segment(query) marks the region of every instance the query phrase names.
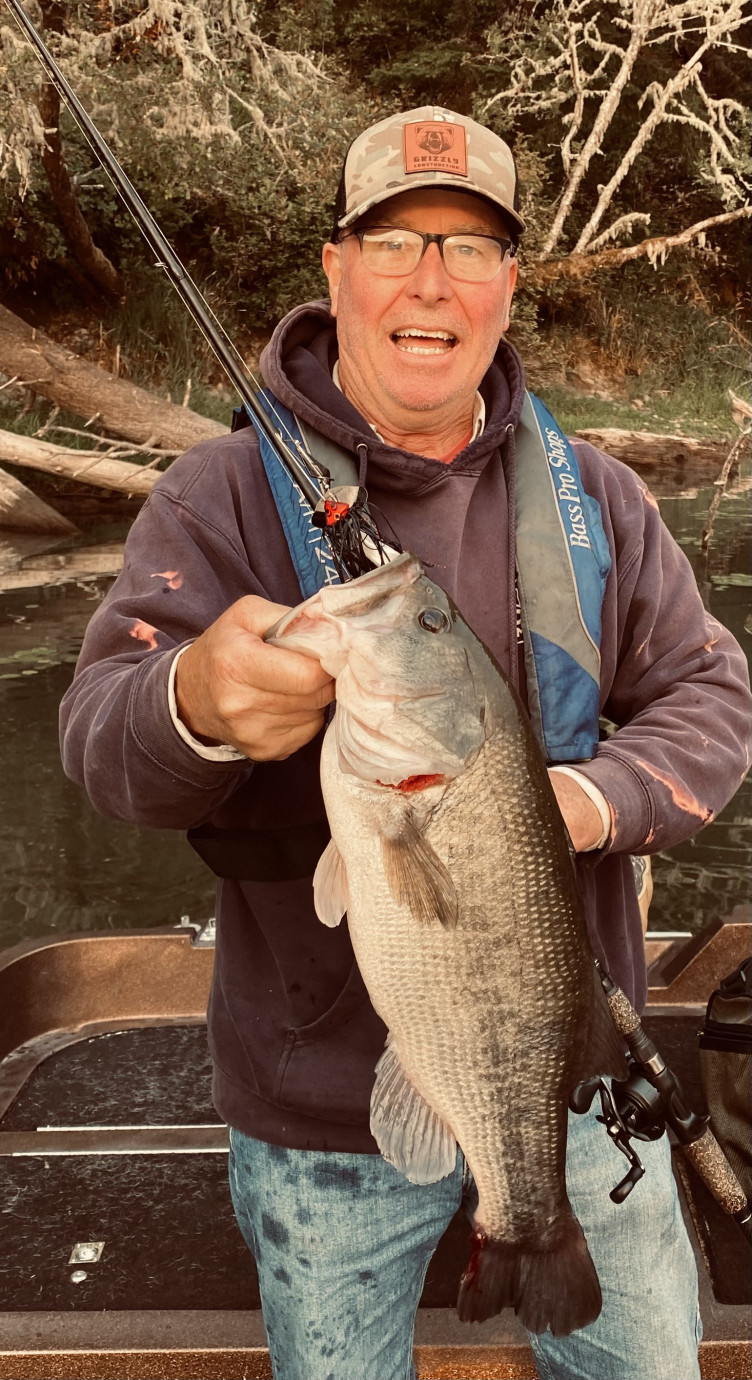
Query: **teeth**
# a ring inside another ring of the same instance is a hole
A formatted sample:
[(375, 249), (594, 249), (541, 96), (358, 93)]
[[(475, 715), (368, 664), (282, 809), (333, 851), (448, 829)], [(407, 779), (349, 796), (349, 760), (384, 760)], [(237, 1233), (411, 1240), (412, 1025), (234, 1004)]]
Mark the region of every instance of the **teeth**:
[[(393, 332), (393, 338), (396, 342), (410, 338), (425, 339), (433, 339), (452, 345), (456, 339), (452, 334), (442, 331), (433, 331), (417, 328), (408, 328)], [(402, 352), (423, 355), (435, 355), (447, 353), (443, 345), (432, 348), (414, 345), (401, 345)]]
[(448, 341), (452, 341), (454, 338), (451, 334), (441, 331), (432, 331), (413, 328), (408, 328), (394, 333), (398, 338), (409, 336), (421, 338), (434, 338)]
[(411, 353), (421, 355), (442, 355), (447, 352), (440, 348), (430, 348), (414, 346), (403, 347), (403, 353)]

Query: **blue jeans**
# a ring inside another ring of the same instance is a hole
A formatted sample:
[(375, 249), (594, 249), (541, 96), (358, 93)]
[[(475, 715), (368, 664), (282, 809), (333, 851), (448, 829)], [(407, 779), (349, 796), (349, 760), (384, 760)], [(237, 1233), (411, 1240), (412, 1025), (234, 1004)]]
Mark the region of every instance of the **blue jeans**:
[[(442, 1234), (463, 1201), (472, 1211), (474, 1186), (460, 1154), (453, 1174), (430, 1186), (415, 1186), (377, 1155), (287, 1150), (231, 1132), (230, 1184), (239, 1225), (256, 1260), (274, 1380), (414, 1380), (412, 1353), (415, 1316), (428, 1264)], [(626, 1171), (626, 1161), (591, 1114), (570, 1117), (567, 1175), (571, 1204), (583, 1227), (601, 1282), (604, 1308), (595, 1323), (567, 1337), (529, 1336), (541, 1380), (700, 1380), (697, 1352), (700, 1330), (695, 1263), (678, 1204), (667, 1139), (638, 1147), (647, 1172), (623, 1205), (613, 1205), (607, 1194)]]

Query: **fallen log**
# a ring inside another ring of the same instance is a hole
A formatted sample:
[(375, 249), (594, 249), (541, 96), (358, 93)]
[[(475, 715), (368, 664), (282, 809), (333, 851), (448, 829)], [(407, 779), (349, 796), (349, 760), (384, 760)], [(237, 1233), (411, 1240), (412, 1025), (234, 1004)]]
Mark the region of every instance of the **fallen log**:
[(78, 532), (76, 526), (15, 478), (0, 469), (0, 529), (8, 531), (66, 536)]
[(60, 584), (72, 581), (87, 582), (104, 577), (114, 577), (122, 570), (124, 543), (115, 541), (88, 547), (80, 547), (59, 552), (54, 551), (25, 556), (13, 569), (3, 569), (0, 561), (0, 592)]
[(706, 463), (709, 470), (715, 472), (725, 459), (731, 444), (731, 439), (699, 439), (670, 434), (660, 434), (611, 428), (577, 430), (573, 435), (587, 441), (599, 449), (630, 465), (639, 466), (666, 466), (693, 462)]
[[(65, 539), (61, 537), (52, 537), (48, 534), (37, 534), (0, 532), (0, 583), (5, 573), (19, 569), (28, 557), (57, 549)], [(7, 634), (7, 624), (3, 635)]]
[(0, 371), (65, 409), (85, 419), (96, 419), (100, 428), (139, 443), (148, 441), (157, 446), (182, 452), (200, 441), (224, 434), (229, 429), (219, 423), (173, 403), (155, 398), (153, 394), (90, 363), (32, 327), (0, 304)]
[(0, 461), (34, 469), (80, 481), (87, 484), (131, 495), (147, 496), (160, 476), (153, 469), (100, 455), (93, 455), (91, 451), (72, 450), (35, 438), (0, 430)]

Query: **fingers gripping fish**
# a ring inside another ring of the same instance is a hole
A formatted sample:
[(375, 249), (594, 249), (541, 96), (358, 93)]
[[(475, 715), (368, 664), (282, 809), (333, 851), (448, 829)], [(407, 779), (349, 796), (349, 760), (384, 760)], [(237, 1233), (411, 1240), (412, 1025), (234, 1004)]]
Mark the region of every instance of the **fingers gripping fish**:
[(373, 1005), (390, 1030), (378, 1067), (371, 1102), (371, 1128), (383, 1156), (415, 1183), (435, 1182), (453, 1170), (459, 1145), (473, 1174), (479, 1195), (470, 1263), (461, 1282), (457, 1311), (463, 1320), (484, 1320), (510, 1305), (529, 1329), (564, 1334), (595, 1320), (601, 1308), (601, 1290), (583, 1233), (566, 1197), (565, 1174), (568, 1093), (579, 1081), (596, 1073), (625, 1074), (622, 1049), (592, 959), (563, 827), (542, 757), (519, 699), (497, 665), (417, 559), (408, 554), (346, 585), (327, 587), (284, 617), (268, 636), (276, 643), (316, 656), (337, 682), (337, 712), (323, 740), (322, 785), (332, 836), (313, 879), (316, 910), (324, 924), (335, 926), (346, 911), (354, 950)]

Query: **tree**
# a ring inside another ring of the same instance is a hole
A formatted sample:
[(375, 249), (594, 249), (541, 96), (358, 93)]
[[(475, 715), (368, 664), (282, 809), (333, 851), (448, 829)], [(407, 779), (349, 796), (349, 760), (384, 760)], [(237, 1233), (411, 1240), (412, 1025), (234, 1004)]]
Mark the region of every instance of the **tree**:
[[(739, 34), (750, 19), (749, 0), (558, 0), (536, 6), (531, 25), (511, 38), (497, 26), (488, 33), (490, 66), (503, 72), (504, 86), (481, 102), (481, 118), (503, 111), (503, 122), (546, 122), (558, 127), (563, 183), (546, 233), (540, 236), (539, 263), (560, 255), (563, 271), (585, 271), (584, 257), (594, 269), (645, 255), (654, 260), (673, 246), (703, 237), (710, 228), (749, 216), (751, 187), (747, 158), (748, 114), (744, 103), (729, 92), (729, 73), (744, 50)], [(695, 202), (709, 196), (721, 208), (672, 234), (646, 239), (627, 250), (605, 248), (651, 221), (651, 212), (634, 206), (625, 184), (657, 133), (679, 127), (686, 132), (696, 161)]]
[[(65, 158), (60, 130), (61, 101), (57, 89), (50, 81), (42, 81), (37, 98), (37, 105), (44, 128), (44, 145), (41, 152), (41, 159), (62, 228), (79, 265), (104, 291), (118, 297), (124, 292), (124, 285), (121, 277), (108, 258), (95, 244), (81, 209), (75, 184), (70, 174)], [(61, 33), (63, 14), (58, 0), (40, 0), (44, 22), (44, 29), (52, 33)]]
[[(311, 264), (326, 221), (326, 201), (334, 197), (338, 165), (358, 126), (372, 118), (357, 90), (336, 82), (310, 54), (274, 46), (260, 35), (253, 6), (242, 0), (128, 0), (116, 9), (81, 0), (69, 7), (62, 32), (46, 34), (64, 71), (168, 234), (185, 258), (198, 257), (201, 278), (215, 277), (222, 286), (221, 296), (244, 299), (250, 325), (261, 329), (311, 289)], [(39, 169), (62, 151), (51, 147), (48, 121), (55, 122), (55, 110), (40, 107), (40, 69), (22, 39), (6, 26), (0, 27), (0, 186), (5, 182), (5, 227), (29, 278), (38, 262), (57, 248)], [(70, 179), (84, 220), (104, 252), (117, 264), (141, 257), (142, 249), (79, 131), (64, 114), (61, 125)], [(69, 245), (73, 242), (72, 223), (57, 215)]]
[[(289, 307), (326, 290), (317, 265), (344, 152), (355, 133), (397, 106), (443, 103), (490, 123), (513, 144), (526, 182), (526, 274), (516, 316), (537, 332), (540, 302), (577, 309), (588, 288), (567, 294), (567, 281), (635, 260), (658, 263), (671, 248), (702, 246), (705, 233), (738, 259), (731, 298), (743, 273), (738, 222), (749, 213), (749, 177), (744, 166), (747, 65), (742, 38), (751, 0), (512, 0), (450, 0), (440, 14), (429, 0), (405, 8), (402, 0), (164, 0), (65, 0), (28, 0), (61, 8), (61, 32), (50, 37), (59, 61), (172, 243), (247, 354)], [(71, 259), (72, 232), (44, 174), (55, 112), (40, 119), (38, 65), (17, 34), (0, 24), (0, 291), (12, 289), (23, 315), (29, 288), (41, 299), (68, 305), (64, 284), (77, 281)], [(96, 303), (97, 311), (117, 332), (127, 373), (138, 347), (142, 367), (181, 357), (178, 378), (199, 377), (203, 345), (186, 333), (144, 254), (141, 239), (66, 112), (61, 113), (58, 152), (91, 239), (126, 284), (128, 300), (124, 311)], [(563, 291), (538, 292), (554, 278), (564, 281)]]

